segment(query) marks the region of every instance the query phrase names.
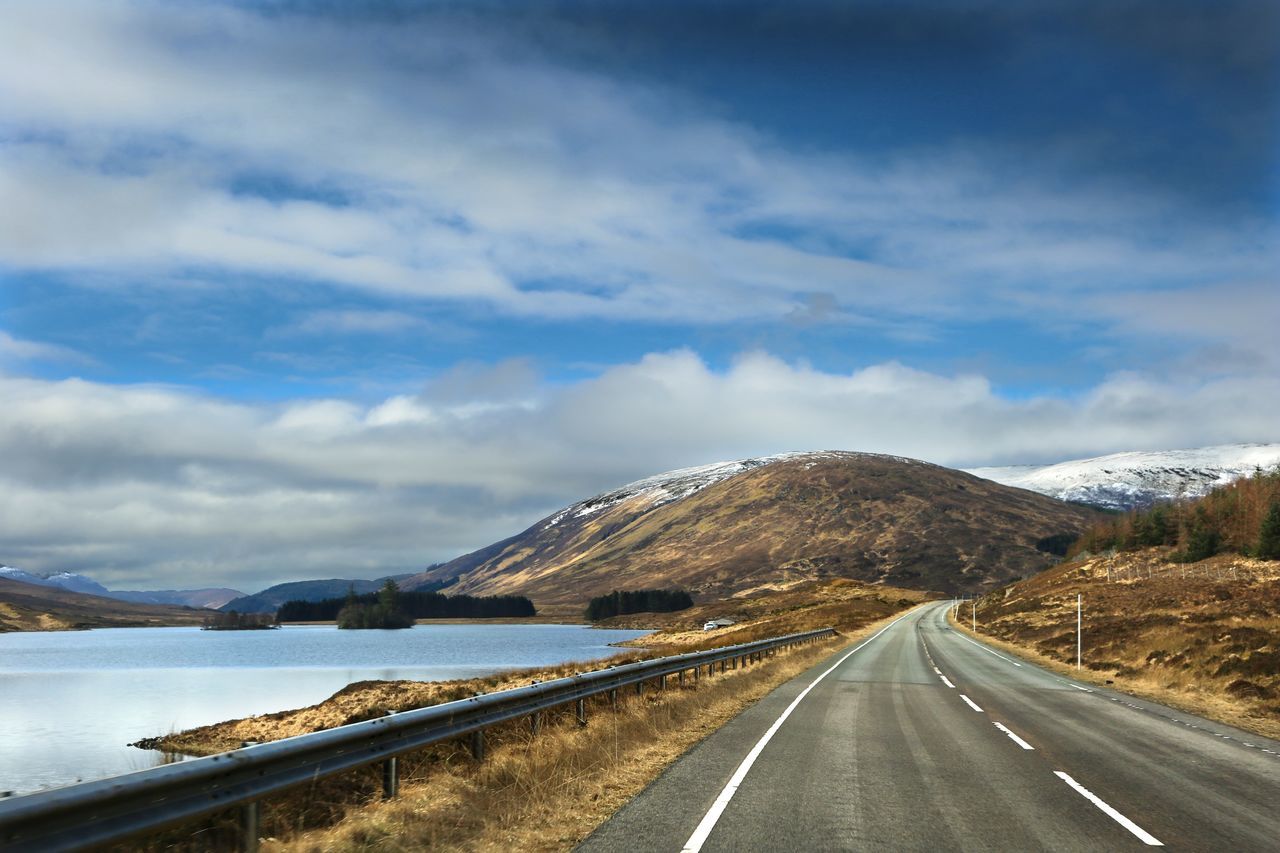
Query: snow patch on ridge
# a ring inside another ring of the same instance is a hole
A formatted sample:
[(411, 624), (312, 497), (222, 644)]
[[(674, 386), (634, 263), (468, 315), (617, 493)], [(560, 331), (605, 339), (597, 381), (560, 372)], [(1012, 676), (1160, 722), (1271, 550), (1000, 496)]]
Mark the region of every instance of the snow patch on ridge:
[(871, 457), (893, 459), (904, 463), (923, 464), (918, 460), (886, 455), (845, 451), (801, 451), (710, 464), (675, 470), (639, 480), (572, 505), (553, 516), (544, 524), (543, 529), (554, 527), (566, 518), (581, 518), (590, 516), (632, 499), (643, 499), (648, 510), (684, 499), (710, 486), (745, 472), (779, 462), (800, 459), (808, 460), (807, 468), (824, 459)]

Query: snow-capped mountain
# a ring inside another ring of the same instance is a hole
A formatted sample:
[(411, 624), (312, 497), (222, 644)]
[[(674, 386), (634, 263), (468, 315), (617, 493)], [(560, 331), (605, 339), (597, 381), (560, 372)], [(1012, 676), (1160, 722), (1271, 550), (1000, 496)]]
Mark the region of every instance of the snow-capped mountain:
[(1022, 488), (1061, 499), (1121, 510), (1149, 506), (1158, 502), (1203, 496), (1213, 489), (1254, 473), (1258, 469), (1268, 470), (1280, 465), (1280, 444), (1248, 444), (1219, 446), (1184, 450), (1127, 452), (1042, 466), (1015, 466), (968, 469), (968, 473), (1006, 485)]
[(913, 588), (958, 591), (980, 589), (1044, 568), (1052, 559), (1036, 546), (1041, 538), (1082, 531), (1095, 517), (1089, 510), (920, 461), (872, 453), (822, 451), (782, 454), (676, 470), (637, 481), (568, 506), (512, 536), (403, 580), (401, 589), (445, 588), (446, 594), (527, 595), (540, 602), (573, 603), (610, 590), (679, 587), (699, 595), (718, 596), (780, 584), (834, 577)]
[(83, 575), (66, 572), (51, 573), (46, 575), (33, 574), (17, 568), (6, 566), (0, 566), (0, 576), (7, 579), (37, 585), (64, 589), (69, 591), (95, 595), (105, 595), (109, 592), (104, 586)]

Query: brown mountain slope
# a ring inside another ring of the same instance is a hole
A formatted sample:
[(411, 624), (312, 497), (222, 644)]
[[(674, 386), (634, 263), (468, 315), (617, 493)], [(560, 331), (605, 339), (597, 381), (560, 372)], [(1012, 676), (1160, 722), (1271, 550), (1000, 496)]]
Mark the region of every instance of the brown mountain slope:
[(579, 602), (612, 589), (680, 586), (704, 598), (721, 597), (753, 589), (834, 576), (944, 592), (983, 590), (1045, 568), (1052, 560), (1034, 548), (1038, 538), (1065, 532), (1079, 532), (1094, 516), (1091, 511), (924, 462), (869, 454), (825, 452), (735, 463), (741, 471), (673, 498), (671, 482), (658, 478), (578, 504), (511, 538), (406, 580), (405, 587), (457, 576), (448, 593), (527, 595), (541, 603)]
[(207, 611), (196, 611), (176, 606), (139, 604), (0, 578), (0, 631), (40, 631), (106, 627), (129, 627), (200, 624)]

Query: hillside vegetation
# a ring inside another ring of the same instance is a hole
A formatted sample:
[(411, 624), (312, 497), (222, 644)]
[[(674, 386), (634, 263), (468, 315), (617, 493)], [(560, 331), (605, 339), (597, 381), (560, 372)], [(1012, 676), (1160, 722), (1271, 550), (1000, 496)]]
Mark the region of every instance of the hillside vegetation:
[(1269, 559), (1280, 559), (1280, 472), (1279, 468), (1268, 472), (1259, 470), (1254, 475), (1217, 489), (1201, 499), (1161, 505), (1096, 523), (1080, 538), (1071, 552), (1072, 556), (1110, 550), (1133, 551), (1147, 547), (1170, 546), (1167, 557), (1173, 561), (1194, 562), (1223, 552)]
[(1036, 542), (1060, 533), (1079, 534), (1097, 517), (1091, 510), (924, 462), (870, 454), (832, 452), (793, 456), (750, 468), (675, 499), (661, 484), (584, 501), (537, 524), (518, 535), (403, 581), (404, 588), (453, 580), (449, 593), (527, 595), (537, 603), (578, 603), (618, 588), (682, 588), (699, 600), (710, 600), (802, 582), (840, 578), (946, 592), (985, 590), (1050, 566), (1055, 558), (1036, 547)]
[[(1280, 736), (1280, 556), (1270, 549), (1280, 535), (1280, 511), (1276, 510), (1280, 475), (1266, 472), (1218, 490), (1194, 503), (1161, 507), (1119, 518), (1091, 530), (1078, 546), (1075, 558), (1039, 575), (988, 594), (976, 602), (977, 630), (1055, 665), (1074, 665), (1076, 642), (1076, 595), (1083, 595), (1083, 675), (1273, 737)], [(967, 611), (959, 624), (967, 628), (971, 617)]]

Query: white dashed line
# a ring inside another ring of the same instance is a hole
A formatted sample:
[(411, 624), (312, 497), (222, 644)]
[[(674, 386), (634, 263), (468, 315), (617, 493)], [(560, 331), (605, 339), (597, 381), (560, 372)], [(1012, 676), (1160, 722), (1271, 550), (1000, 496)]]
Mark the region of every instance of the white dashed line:
[(960, 694), (960, 698), (971, 707), (974, 711), (982, 713), (983, 709), (976, 704), (968, 697), (963, 694)]
[(1070, 686), (1076, 689), (1086, 692), (1092, 693), (1093, 691), (1088, 688), (1073, 684), (1070, 684)]
[(1056, 775), (1105, 813), (1128, 830), (1145, 844), (1149, 846), (1164, 846), (1160, 841), (1140, 827), (1078, 783), (1069, 775), (1061, 771), (1053, 771)]
[(944, 675), (939, 674), (941, 679), (946, 686), (953, 689), (955, 688), (955, 685)]
[(1026, 741), (999, 722), (994, 722), (995, 727), (1002, 731), (1023, 749), (1032, 751), (1035, 749)]
[(700, 850), (761, 752), (802, 700), (822, 681), (855, 653), (915, 611), (914, 608), (890, 623), (841, 657), (832, 665), (811, 682), (788, 706), (746, 755), (683, 847), (681, 853), (696, 853)]

